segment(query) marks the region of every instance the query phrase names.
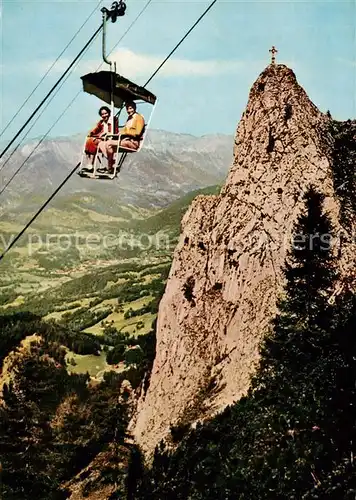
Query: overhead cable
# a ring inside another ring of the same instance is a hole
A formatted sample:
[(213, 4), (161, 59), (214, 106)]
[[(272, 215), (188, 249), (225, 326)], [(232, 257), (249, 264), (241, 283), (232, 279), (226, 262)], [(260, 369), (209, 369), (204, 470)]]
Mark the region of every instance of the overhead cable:
[(93, 10), (74, 35), (54, 61), (43, 76), (38, 83), (31, 92), (14, 115), (13, 115), (11, 119), (0, 133), (0, 137), (2, 136), (18, 115), (38, 88), (64, 53), (74, 40), (93, 15), (97, 10), (98, 6), (102, 3), (103, 0), (100, 0), (97, 5)]
[[(58, 122), (65, 112), (69, 109), (80, 92), (71, 100), (71, 101), (47, 131), (42, 137), (34, 148), (22, 163), (11, 176), (5, 184), (0, 191), (0, 196), (16, 176), (21, 170), (37, 148), (43, 141), (48, 135), (53, 128)], [(6, 165), (21, 145), (23, 141), (28, 135), (49, 105), (58, 93), (65, 83), (71, 74), (69, 73), (58, 88), (54, 94), (43, 109), (32, 125), (14, 149), (12, 150), (10, 155), (6, 158), (5, 162), (0, 167), (0, 172)], [(88, 50), (88, 46), (86, 50)]]
[(80, 161), (71, 171), (51, 195), (40, 208), (36, 213), (24, 227), (11, 242), (8, 246), (0, 256), (0, 262), (5, 255), (20, 238), (36, 219), (65, 184), (68, 181), (80, 164)]
[(36, 145), (21, 164), (11, 176), (7, 181), (0, 191), (0, 196), (13, 180), (15, 177), (21, 170), (26, 163), (46, 138), (47, 136), (58, 122), (71, 106), (77, 96), (75, 96), (69, 103), (67, 106), (57, 118), (50, 128), (51, 129), (48, 129), (45, 135), (40, 139)]
[[(120, 38), (113, 48), (110, 51), (108, 55), (110, 55), (120, 43), (149, 5), (153, 0), (148, 0), (148, 1)], [(33, 150), (27, 157), (6, 183), (0, 191), (0, 196), (16, 176), (21, 170), (26, 163), (28, 159), (32, 156)], [(0, 166), (0, 172), (5, 166), (20, 146), (23, 141), (27, 136), (32, 129), (34, 125), (26, 132), (23, 138), (19, 141), (18, 145), (14, 148), (9, 156), (6, 160), (3, 165)], [(80, 89), (70, 103), (65, 109), (66, 112), (74, 102), (78, 96), (83, 92)], [(47, 136), (54, 126), (52, 126), (45, 134), (37, 145), (34, 149), (36, 149), (39, 145)], [(62, 113), (55, 123), (55, 125), (63, 115)], [(96, 71), (101, 68), (102, 63), (97, 67)], [(56, 95), (59, 89), (58, 89), (55, 95)]]
[(191, 32), (203, 18), (207, 13), (213, 6), (217, 1), (218, 0), (213, 0), (207, 8), (201, 15), (188, 31), (176, 45), (168, 55), (162, 62), (151, 76), (144, 85), (144, 87), (146, 87), (167, 61), (177, 49), (183, 42)]
[[(72, 176), (80, 165), (80, 161), (70, 172), (62, 182), (50, 196), (31, 219), (25, 226), (11, 242), (3, 252), (0, 256), (0, 262), (8, 252), (31, 225), (54, 197)], [(170, 53), (164, 60), (153, 74), (146, 83), (145, 86), (147, 85), (158, 72), (160, 69), (171, 56), (189, 34), (197, 25), (203, 18), (206, 14), (217, 1), (218, 0), (213, 0), (209, 6), (184, 36), (178, 43)], [(68, 107), (72, 104), (71, 102)]]
[(90, 45), (95, 38), (101, 30), (104, 24), (101, 24), (82, 49), (70, 64), (65, 71), (45, 97), (30, 116), (25, 123), (14, 136), (13, 138), (1, 153), (0, 158), (5, 154), (14, 142), (19, 134), (22, 132), (31, 120), (43, 105), (64, 78), (84, 52)]

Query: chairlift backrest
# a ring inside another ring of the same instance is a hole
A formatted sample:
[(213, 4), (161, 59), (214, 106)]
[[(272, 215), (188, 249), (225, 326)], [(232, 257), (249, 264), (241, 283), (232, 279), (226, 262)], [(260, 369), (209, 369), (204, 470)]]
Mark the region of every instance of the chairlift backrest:
[(143, 145), (145, 139), (147, 128), (145, 123), (143, 130), (139, 139), (139, 146), (136, 152), (140, 151)]
[(140, 140), (138, 151), (142, 148), (144, 142), (148, 131), (155, 107), (157, 103), (157, 99), (155, 99), (155, 101), (153, 105), (151, 113), (150, 113), (148, 121), (145, 120), (145, 124), (143, 130)]

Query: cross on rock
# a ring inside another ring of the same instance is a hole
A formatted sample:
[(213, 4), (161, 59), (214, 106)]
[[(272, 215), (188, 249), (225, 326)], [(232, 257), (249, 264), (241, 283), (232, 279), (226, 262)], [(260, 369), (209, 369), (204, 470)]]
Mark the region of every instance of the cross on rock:
[(275, 64), (275, 54), (279, 51), (274, 47), (276, 46), (272, 46), (272, 48), (268, 51), (272, 54), (271, 57), (271, 63), (274, 64)]

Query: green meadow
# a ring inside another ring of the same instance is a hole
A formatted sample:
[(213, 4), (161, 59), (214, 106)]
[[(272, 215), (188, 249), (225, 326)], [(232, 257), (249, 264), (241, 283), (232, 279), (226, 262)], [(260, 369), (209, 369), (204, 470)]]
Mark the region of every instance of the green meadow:
[[(214, 194), (218, 192), (217, 186), (190, 193), (162, 210), (119, 205), (101, 195), (70, 195), (62, 197), (41, 215), (3, 260), (0, 281), (0, 315), (27, 311), (40, 316), (47, 322), (55, 323), (68, 330), (75, 351), (66, 346), (68, 370), (100, 378), (106, 370), (123, 370), (121, 365), (108, 365), (106, 359), (107, 353), (115, 343), (115, 336), (129, 338), (131, 343), (152, 331), (157, 316), (159, 301), (163, 293), (171, 262), (173, 252), (178, 240), (182, 215), (197, 194)], [(17, 210), (16, 214), (6, 214), (0, 224), (0, 250), (22, 227), (18, 220), (27, 220), (32, 216), (29, 212)], [(78, 351), (89, 347), (80, 347), (83, 337), (89, 344), (100, 346), (98, 352), (83, 353)]]

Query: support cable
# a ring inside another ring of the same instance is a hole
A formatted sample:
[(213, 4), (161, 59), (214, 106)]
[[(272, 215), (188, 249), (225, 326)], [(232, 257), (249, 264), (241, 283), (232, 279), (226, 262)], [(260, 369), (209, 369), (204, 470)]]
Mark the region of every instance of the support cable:
[[(203, 18), (213, 6), (217, 1), (218, 0), (213, 0), (206, 9), (192, 26), (176, 45), (168, 55), (157, 68), (151, 76), (146, 82), (142, 87), (146, 87), (167, 61), (183, 42), (191, 32)], [(128, 153), (126, 152), (124, 153), (123, 154), (122, 163), (123, 163)]]
[(15, 177), (20, 171), (33, 154), (38, 148), (46, 138), (47, 136), (58, 122), (71, 106), (76, 98), (78, 96), (76, 95), (69, 103), (59, 116), (58, 116), (56, 120), (52, 125), (47, 131), (45, 135), (41, 138), (31, 152), (25, 159), (12, 175), (7, 181), (0, 191), (0, 195), (3, 195), (2, 194)]
[(97, 6), (93, 10), (74, 35), (54, 61), (28, 96), (22, 104), (15, 114), (0, 133), (0, 138), (2, 136), (27, 103), (32, 96), (44, 80), (61, 57), (72, 43), (77, 36), (93, 15), (97, 10), (98, 6), (102, 3), (103, 0), (100, 0)]
[(151, 76), (143, 86), (144, 87), (146, 87), (167, 61), (193, 30), (217, 1), (218, 0), (213, 0), (207, 8), (201, 15), (188, 31), (176, 45), (168, 55), (162, 62)]
[(43, 105), (57, 87), (74, 65), (84, 52), (89, 46), (101, 30), (103, 26), (102, 23), (86, 44), (71, 63), (56, 83), (41, 102), (30, 116), (25, 123), (14, 136), (13, 138), (1, 153), (0, 158), (5, 154), (14, 142), (19, 134), (22, 132), (31, 120)]
[[(136, 22), (143, 13), (147, 8), (152, 1), (153, 0), (148, 0), (148, 1), (143, 8), (125, 31), (113, 48), (109, 52), (108, 57), (120, 43)], [(26, 133), (23, 138), (22, 138), (6, 160), (3, 165), (0, 166), (0, 172), (5, 166), (20, 146), (23, 141), (27, 136), (37, 121), (34, 124)], [(0, 194), (1, 195), (12, 181), (16, 175), (20, 172), (23, 167), (32, 154), (31, 152), (30, 154), (20, 166), (14, 173), (3, 188), (1, 189)], [(71, 102), (69, 106), (67, 106), (66, 111), (73, 104), (76, 99), (82, 92), (80, 89)], [(45, 139), (53, 127), (51, 127), (45, 134), (41, 140), (41, 142)], [(97, 67), (96, 71), (98, 71), (102, 65), (102, 63)], [(53, 97), (58, 93), (63, 84), (62, 84)], [(35, 148), (37, 150), (39, 143)], [(58, 117), (61, 118), (62, 114)], [(47, 107), (49, 103), (45, 106)], [(57, 119), (56, 123), (59, 121)]]
[[(80, 90), (52, 125), (47, 131), (34, 148), (31, 152), (16, 170), (10, 177), (0, 191), (0, 196), (16, 176), (21, 170), (26, 163), (38, 147), (48, 135), (53, 128), (58, 122), (65, 112), (70, 108), (74, 101), (81, 92)], [(69, 73), (44, 108), (31, 126), (23, 137), (19, 142), (16, 147), (12, 150), (10, 155), (6, 159), (2, 166), (0, 166), (0, 172), (6, 165), (18, 149), (24, 140), (28, 135), (49, 105), (58, 93), (65, 83), (71, 74)]]
[(71, 171), (56, 189), (46, 201), (39, 209), (36, 213), (24, 227), (11, 242), (8, 246), (0, 256), (0, 262), (5, 255), (20, 238), (36, 219), (65, 184), (68, 181), (80, 164), (80, 161)]
[[(72, 176), (75, 172), (79, 166), (81, 162), (79, 162), (70, 172), (66, 177), (51, 195), (45, 202), (31, 219), (12, 241), (2, 253), (0, 256), (0, 262), (8, 252), (31, 225), (54, 197)], [(210, 9), (218, 0), (213, 0), (209, 6), (179, 42), (151, 76), (144, 86), (146, 86), (158, 72), (165, 63), (171, 56), (189, 34), (196, 26), (202, 19)], [(72, 103), (76, 97), (73, 100), (68, 106), (69, 107)], [(126, 158), (127, 153), (124, 153)], [(65, 110), (61, 116), (64, 114)]]

